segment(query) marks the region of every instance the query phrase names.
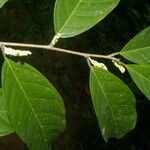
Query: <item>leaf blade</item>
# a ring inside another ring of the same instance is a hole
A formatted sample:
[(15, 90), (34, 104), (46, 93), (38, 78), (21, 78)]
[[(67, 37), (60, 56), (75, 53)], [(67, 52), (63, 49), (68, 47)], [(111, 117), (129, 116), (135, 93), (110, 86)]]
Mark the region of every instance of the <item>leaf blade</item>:
[(2, 89), (0, 89), (0, 136), (4, 136), (10, 134), (14, 132), (13, 128), (8, 118), (7, 110), (6, 107), (5, 103)]
[(135, 127), (136, 121), (135, 100), (134, 96), (127, 86), (120, 80), (109, 72), (105, 70), (96, 67), (92, 67), (91, 69), (90, 76), (90, 87), (93, 104), (98, 121), (102, 134), (106, 142), (109, 138), (115, 137), (116, 138), (120, 138), (122, 137), (128, 132)]
[(148, 65), (127, 65), (127, 68), (133, 80), (141, 91), (142, 91), (145, 96), (150, 100), (150, 76), (149, 78), (150, 70), (150, 66)]
[(72, 37), (81, 33), (89, 29), (96, 24), (101, 20), (110, 12), (115, 8), (119, 1), (120, 0), (108, 0), (110, 1), (104, 0), (103, 1), (97, 0), (71, 0), (73, 1), (65, 0), (56, 0), (54, 14), (54, 25), (56, 34), (60, 34), (62, 38)]
[(0, 8), (8, 1), (6, 0), (0, 0)]
[(131, 61), (139, 64), (150, 64), (150, 39), (149, 41), (150, 37), (150, 27), (148, 27), (142, 31), (137, 35), (130, 41), (127, 43), (120, 53), (122, 56)]
[(18, 134), (26, 143), (30, 149), (45, 150), (49, 149), (54, 139), (64, 130), (65, 126), (65, 113), (64, 106), (62, 100), (60, 96), (51, 84), (36, 70), (32, 67), (26, 64), (22, 65), (14, 62), (10, 60), (6, 60), (3, 67), (2, 79), (2, 83), (4, 90), (4, 92), (7, 102), (8, 109), (11, 121), (13, 125), (15, 130)]

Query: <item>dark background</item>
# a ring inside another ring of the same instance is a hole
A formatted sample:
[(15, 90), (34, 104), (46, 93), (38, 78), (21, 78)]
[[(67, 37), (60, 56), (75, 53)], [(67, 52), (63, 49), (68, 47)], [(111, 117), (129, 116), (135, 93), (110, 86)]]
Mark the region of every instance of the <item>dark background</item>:
[[(64, 132), (55, 142), (53, 146), (55, 150), (127, 150), (150, 150), (150, 103), (142, 93), (137, 88), (130, 78), (128, 73), (122, 74), (114, 67), (113, 67), (109, 61), (100, 60), (107, 64), (112, 72), (116, 73), (120, 78), (124, 80), (132, 90), (134, 92), (137, 99), (137, 107), (138, 119), (136, 128), (121, 139), (120, 140), (112, 139), (105, 143), (99, 130), (97, 121), (92, 106), (88, 82), (89, 73), (89, 69), (86, 62), (83, 58), (55, 52), (49, 52), (45, 50), (33, 49), (33, 55), (27, 58), (21, 58), (21, 60), (26, 62), (37, 68), (41, 72), (51, 81), (63, 97), (66, 109), (67, 128)], [(65, 39), (61, 39), (56, 46), (83, 52), (87, 52), (101, 54), (109, 54), (115, 52), (120, 51), (124, 45), (138, 33), (149, 25), (150, 25), (150, 0), (121, 0), (118, 6), (104, 19), (102, 21), (87, 32), (73, 38)], [(54, 0), (9, 0), (0, 11), (0, 41), (5, 41), (29, 43), (42, 44), (49, 44), (54, 35), (53, 16)], [(14, 134), (12, 135), (0, 138), (0, 150), (20, 150), (25, 147), (21, 140)], [(3, 62), (3, 58), (1, 55), (0, 61), (1, 67)]]

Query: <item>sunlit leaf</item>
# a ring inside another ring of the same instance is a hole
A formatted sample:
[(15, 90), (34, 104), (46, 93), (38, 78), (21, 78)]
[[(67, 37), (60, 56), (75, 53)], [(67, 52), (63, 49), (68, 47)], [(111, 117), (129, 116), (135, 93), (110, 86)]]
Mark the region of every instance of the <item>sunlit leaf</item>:
[(96, 67), (92, 67), (90, 73), (90, 87), (93, 104), (94, 108), (102, 134), (106, 142), (109, 138), (115, 137), (113, 138), (120, 138), (122, 137), (132, 129), (135, 127), (136, 121), (135, 96), (134, 98), (134, 96), (129, 88), (118, 78), (112, 74), (110, 72), (100, 68)]
[(49, 81), (40, 73), (35, 69), (29, 65), (25, 63), (21, 64), (22, 63), (16, 63), (10, 60), (5, 60), (2, 71), (2, 84), (3, 88), (10, 119), (14, 129), (17, 133), (23, 140), (28, 146), (32, 150), (49, 150), (52, 143), (60, 133), (64, 130), (65, 126), (65, 111), (62, 99), (58, 93)]

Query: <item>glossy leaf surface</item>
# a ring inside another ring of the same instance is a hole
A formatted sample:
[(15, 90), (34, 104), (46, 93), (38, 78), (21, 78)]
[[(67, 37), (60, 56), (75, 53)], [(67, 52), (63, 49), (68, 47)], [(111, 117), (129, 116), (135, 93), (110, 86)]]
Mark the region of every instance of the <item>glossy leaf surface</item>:
[(29, 65), (25, 63), (23, 64), (14, 62), (10, 60), (6, 60), (3, 66), (2, 75), (2, 84), (6, 101), (11, 122), (14, 128), (17, 133), (23, 140), (28, 146), (30, 150), (49, 150), (54, 139), (64, 130), (65, 126), (65, 112), (63, 103), (62, 99), (58, 93), (49, 81), (40, 73), (35, 69)]
[(5, 99), (4, 98), (2, 89), (0, 89), (0, 136), (4, 136), (13, 132), (14, 132), (13, 128), (8, 118), (8, 115), (5, 103)]
[(81, 33), (89, 29), (99, 22), (101, 20), (116, 7), (119, 1), (120, 0), (56, 0), (55, 6), (54, 19), (54, 23), (56, 34), (61, 34), (59, 35), (63, 38), (72, 37)]
[(90, 87), (93, 104), (94, 108), (102, 134), (106, 142), (109, 138), (115, 137), (116, 138), (120, 138), (122, 137), (132, 129), (135, 127), (136, 121), (135, 96), (134, 98), (134, 96), (129, 88), (118, 78), (112, 74), (110, 72), (100, 68), (96, 67), (92, 67), (90, 73)]
[(139, 64), (149, 64), (150, 66), (150, 27), (147, 28), (141, 32), (126, 45), (120, 53), (122, 56), (131, 61)]
[(129, 72), (132, 77), (132, 78), (138, 87), (150, 101), (150, 66), (148, 65), (127, 65), (127, 68)]
[(0, 0), (0, 8), (8, 1), (6, 0)]

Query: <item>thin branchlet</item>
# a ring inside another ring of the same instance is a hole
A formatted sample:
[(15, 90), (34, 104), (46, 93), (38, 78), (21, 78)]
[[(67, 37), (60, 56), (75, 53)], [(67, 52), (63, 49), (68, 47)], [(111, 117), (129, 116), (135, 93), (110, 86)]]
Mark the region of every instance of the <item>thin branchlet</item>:
[(56, 47), (49, 45), (44, 45), (32, 44), (20, 43), (4, 42), (0, 42), (0, 45), (6, 46), (17, 47), (31, 48), (42, 49), (46, 49), (50, 51), (52, 51), (64, 53), (74, 55), (80, 56), (86, 58), (86, 59), (90, 57), (97, 58), (101, 58), (114, 60), (114, 59), (118, 60), (117, 59), (113, 57), (117, 55), (120, 53), (115, 53), (108, 55), (103, 55), (88, 53), (78, 52), (66, 49)]

